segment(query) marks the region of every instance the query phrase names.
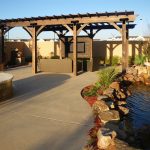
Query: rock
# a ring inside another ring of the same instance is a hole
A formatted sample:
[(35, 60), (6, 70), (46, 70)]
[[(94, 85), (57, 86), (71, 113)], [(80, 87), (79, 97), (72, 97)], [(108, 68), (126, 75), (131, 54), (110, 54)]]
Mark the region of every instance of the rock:
[(109, 87), (109, 88), (113, 89), (118, 90), (120, 89), (120, 85), (119, 82), (112, 82)]
[(99, 149), (103, 149), (103, 150), (107, 149), (113, 145), (116, 145), (114, 143), (114, 139), (116, 136), (116, 132), (114, 131), (109, 131), (111, 130), (104, 128), (102, 128), (98, 130), (97, 135), (98, 140), (97, 145), (97, 146)]
[(129, 113), (129, 109), (125, 107), (121, 106), (118, 106), (119, 112), (124, 115), (127, 115)]
[(114, 101), (110, 100), (109, 101), (105, 101), (105, 102), (110, 109), (114, 109), (115, 108)]
[(115, 89), (109, 88), (105, 90), (104, 89), (103, 94), (108, 96), (111, 97), (112, 97), (114, 90)]
[(138, 76), (135, 76), (134, 78), (135, 82), (140, 82), (140, 80)]
[(100, 111), (99, 116), (102, 122), (105, 123), (109, 121), (116, 120), (120, 120), (119, 112), (115, 110), (108, 110), (110, 111), (101, 112)]
[(138, 66), (136, 67), (138, 71), (138, 73), (139, 75), (143, 73), (146, 74), (147, 74), (147, 68), (142, 66)]
[(147, 79), (149, 78), (149, 75), (146, 73), (142, 73), (141, 72), (140, 77), (144, 77), (142, 78)]
[(115, 121), (111, 121), (104, 125), (105, 128), (110, 128), (108, 129), (113, 130), (117, 133), (117, 137), (120, 139), (125, 140), (127, 137), (127, 133), (126, 135), (125, 131), (120, 129), (118, 123), (116, 123)]
[(100, 100), (106, 99), (110, 98), (106, 95), (99, 95), (97, 98), (97, 100)]
[(125, 74), (125, 76), (124, 77), (128, 79), (129, 81), (129, 79), (133, 80), (134, 79), (134, 75), (130, 74)]
[(130, 68), (132, 67), (126, 69), (126, 71), (127, 74), (137, 75), (138, 74), (138, 70), (134, 68)]
[(125, 105), (128, 103), (126, 101), (117, 101), (117, 104), (118, 106)]
[(120, 99), (125, 99), (126, 97), (126, 96), (123, 92), (119, 91), (118, 94), (119, 96), (118, 97), (122, 98)]
[(150, 79), (146, 79), (145, 81), (145, 85), (146, 85), (150, 86)]
[(103, 95), (103, 90), (102, 89), (98, 89), (97, 92), (98, 95)]
[(92, 109), (94, 114), (99, 114), (101, 112), (108, 111), (109, 109), (110, 108), (106, 105), (104, 101), (100, 100), (97, 101), (93, 104)]
[(145, 83), (145, 81), (144, 77), (140, 76), (139, 77), (140, 82)]
[(126, 92), (127, 96), (131, 96), (131, 93), (128, 89)]
[(86, 146), (82, 149), (85, 150), (93, 150), (94, 149), (93, 146), (87, 145), (89, 146)]

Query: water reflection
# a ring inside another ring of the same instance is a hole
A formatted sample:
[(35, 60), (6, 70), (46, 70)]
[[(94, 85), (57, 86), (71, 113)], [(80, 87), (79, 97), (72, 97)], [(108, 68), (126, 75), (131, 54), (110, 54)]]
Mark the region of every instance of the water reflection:
[(129, 121), (131, 121), (132, 124), (134, 129), (137, 129), (143, 127), (145, 125), (150, 125), (150, 87), (143, 85), (138, 85), (134, 86), (136, 85), (130, 87), (132, 92), (132, 95), (129, 97), (128, 97), (127, 101), (127, 105), (130, 110), (128, 117)]

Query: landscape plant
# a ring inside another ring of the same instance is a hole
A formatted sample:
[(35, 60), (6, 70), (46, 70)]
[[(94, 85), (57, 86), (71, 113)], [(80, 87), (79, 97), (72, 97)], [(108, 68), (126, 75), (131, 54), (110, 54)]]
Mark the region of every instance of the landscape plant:
[(112, 82), (113, 82), (116, 77), (118, 73), (118, 70), (113, 67), (110, 67), (106, 68), (102, 70), (101, 69), (98, 73), (98, 80), (95, 84), (96, 87), (99, 88), (103, 89), (103, 90), (107, 89)]
[(112, 66), (115, 66), (119, 64), (120, 62), (120, 57), (118, 56), (113, 56), (112, 61)]
[(102, 91), (108, 88), (111, 83), (113, 82), (116, 77), (118, 73), (118, 70), (113, 67), (107, 67), (109, 68), (105, 68), (99, 71), (98, 74), (98, 80), (89, 90), (84, 92), (83, 95), (86, 96), (95, 96), (99, 94), (98, 90), (99, 91), (100, 90)]
[(146, 56), (144, 55), (136, 55), (135, 58), (134, 63), (135, 65), (139, 65), (143, 66), (146, 60)]

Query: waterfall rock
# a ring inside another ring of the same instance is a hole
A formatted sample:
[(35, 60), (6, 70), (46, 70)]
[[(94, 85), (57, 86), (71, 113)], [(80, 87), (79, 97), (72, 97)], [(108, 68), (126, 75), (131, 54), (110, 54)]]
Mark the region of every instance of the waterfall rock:
[(100, 111), (99, 116), (101, 120), (103, 123), (107, 123), (109, 121), (116, 120), (120, 120), (119, 112), (115, 110), (108, 110), (110, 111), (101, 112)]
[(120, 85), (119, 82), (112, 82), (109, 87), (109, 88), (114, 89), (118, 91), (120, 89)]
[(101, 112), (108, 111), (109, 109), (109, 108), (104, 101), (100, 100), (97, 101), (93, 104), (92, 109), (94, 114), (99, 114)]
[(114, 139), (116, 136), (116, 132), (114, 131), (112, 131), (106, 128), (102, 128), (98, 130), (97, 135), (98, 140), (97, 145), (99, 149), (104, 149), (104, 150), (109, 148), (110, 149), (109, 147), (113, 146), (114, 144), (115, 146)]

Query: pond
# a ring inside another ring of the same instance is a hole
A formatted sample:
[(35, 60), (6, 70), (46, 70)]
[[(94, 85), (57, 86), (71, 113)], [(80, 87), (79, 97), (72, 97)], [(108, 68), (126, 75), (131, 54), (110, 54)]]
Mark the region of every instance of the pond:
[(130, 110), (129, 112), (128, 119), (131, 122), (133, 129), (137, 130), (137, 129), (141, 128), (146, 125), (150, 125), (150, 85), (149, 87), (142, 84), (138, 84), (140, 85), (135, 85), (130, 87), (131, 92), (132, 90), (132, 94), (131, 96), (127, 98), (127, 105)]

